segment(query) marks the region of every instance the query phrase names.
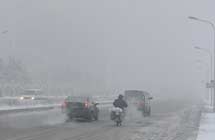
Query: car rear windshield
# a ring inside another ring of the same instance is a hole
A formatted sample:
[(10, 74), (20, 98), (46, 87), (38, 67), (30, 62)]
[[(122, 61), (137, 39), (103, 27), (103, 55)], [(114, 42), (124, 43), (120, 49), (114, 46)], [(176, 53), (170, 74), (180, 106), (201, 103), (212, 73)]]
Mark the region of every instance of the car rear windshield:
[(70, 96), (66, 98), (66, 101), (69, 102), (76, 102), (85, 103), (87, 100), (89, 103), (90, 99), (89, 97), (76, 97)]

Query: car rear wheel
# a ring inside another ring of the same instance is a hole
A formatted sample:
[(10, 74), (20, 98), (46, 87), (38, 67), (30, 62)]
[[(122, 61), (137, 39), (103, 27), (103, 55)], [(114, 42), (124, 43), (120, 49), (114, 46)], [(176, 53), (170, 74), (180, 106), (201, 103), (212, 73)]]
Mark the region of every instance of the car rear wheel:
[(98, 118), (98, 114), (95, 114), (94, 117), (94, 118), (97, 122)]
[(145, 117), (146, 117), (146, 114), (144, 110), (142, 112), (142, 116)]
[(149, 109), (148, 116), (151, 116), (151, 106)]
[(71, 122), (73, 119), (74, 118), (68, 117), (65, 119), (65, 122)]
[(93, 112), (90, 112), (88, 118), (89, 121), (93, 121), (94, 117)]

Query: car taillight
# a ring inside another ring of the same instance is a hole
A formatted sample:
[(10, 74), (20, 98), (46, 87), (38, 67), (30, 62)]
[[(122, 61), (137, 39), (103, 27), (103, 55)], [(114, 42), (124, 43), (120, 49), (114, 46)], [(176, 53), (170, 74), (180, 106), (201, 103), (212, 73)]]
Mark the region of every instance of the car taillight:
[(144, 102), (140, 102), (139, 104), (140, 106), (144, 106)]
[(63, 102), (62, 107), (65, 107), (63, 108), (67, 107), (68, 104), (65, 100), (64, 103)]
[(89, 106), (89, 102), (87, 100), (85, 103), (85, 108), (88, 108)]

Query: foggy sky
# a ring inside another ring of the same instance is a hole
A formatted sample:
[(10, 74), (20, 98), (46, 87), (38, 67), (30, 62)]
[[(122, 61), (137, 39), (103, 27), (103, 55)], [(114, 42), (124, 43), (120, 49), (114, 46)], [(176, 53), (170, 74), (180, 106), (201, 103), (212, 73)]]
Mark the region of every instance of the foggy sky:
[(204, 86), (201, 81), (205, 80), (205, 71), (207, 68), (196, 63), (196, 59), (201, 59), (206, 63), (209, 61), (208, 57), (192, 48), (195, 46), (200, 46), (208, 49), (212, 49), (212, 34), (210, 26), (187, 19), (188, 16), (195, 16), (215, 22), (214, 11), (214, 2), (207, 0), (202, 0), (198, 1), (192, 0), (182, 0), (178, 1), (174, 0), (0, 0), (0, 31), (9, 31), (0, 35), (0, 56), (4, 58), (12, 56), (22, 60), (26, 65), (32, 76), (36, 79), (53, 83), (69, 83), (76, 88), (80, 90), (91, 90), (128, 89), (140, 89), (147, 90), (153, 93), (172, 94), (176, 93), (185, 94), (201, 94), (204, 90)]

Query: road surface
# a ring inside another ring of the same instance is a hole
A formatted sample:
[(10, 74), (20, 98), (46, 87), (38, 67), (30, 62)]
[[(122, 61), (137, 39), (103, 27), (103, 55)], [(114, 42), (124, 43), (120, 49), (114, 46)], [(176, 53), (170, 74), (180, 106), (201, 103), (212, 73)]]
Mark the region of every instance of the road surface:
[(194, 104), (189, 103), (180, 101), (164, 101), (160, 102), (157, 102), (152, 105), (152, 116), (144, 118), (136, 111), (130, 111), (128, 109), (126, 121), (124, 121), (122, 127), (116, 127), (113, 122), (109, 120), (109, 114), (108, 110), (102, 111), (101, 112), (99, 121), (95, 122), (81, 122), (75, 121), (69, 122), (65, 122), (66, 119), (64, 115), (57, 109), (46, 111), (37, 112), (21, 113), (4, 115), (0, 116), (0, 139), (3, 140), (195, 140), (197, 136), (199, 120), (200, 116), (200, 107)]

